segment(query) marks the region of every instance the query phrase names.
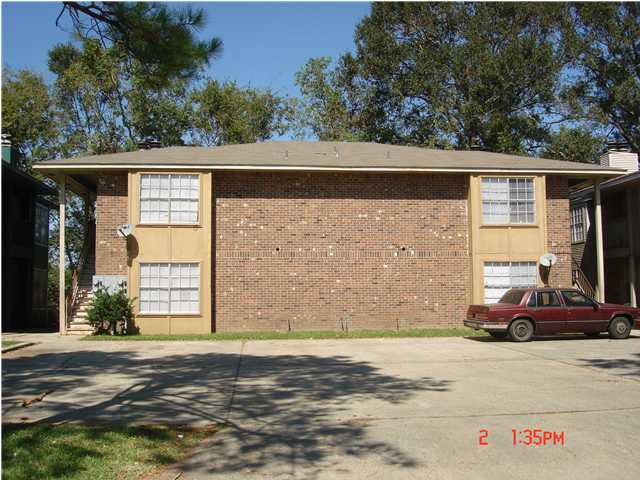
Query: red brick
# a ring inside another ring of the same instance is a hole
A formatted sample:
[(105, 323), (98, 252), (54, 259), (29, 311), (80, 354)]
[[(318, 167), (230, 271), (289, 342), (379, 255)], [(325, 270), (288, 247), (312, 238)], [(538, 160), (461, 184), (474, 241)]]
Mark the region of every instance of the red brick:
[(571, 287), (571, 258), (569, 190), (567, 177), (549, 176), (546, 179), (546, 200), (548, 249), (558, 257), (558, 263), (552, 267), (549, 282), (551, 286), (560, 287)]
[(438, 326), (459, 326), (469, 300), (470, 271), (467, 209), (468, 179), (461, 175), (428, 175), (329, 173), (227, 173), (214, 174), (215, 266), (215, 326), (218, 331), (292, 329), (382, 328), (387, 329)]
[(98, 177), (96, 207), (96, 275), (127, 275), (127, 260), (126, 239), (117, 236), (117, 226), (128, 222), (128, 189), (126, 173), (111, 174), (102, 174)]

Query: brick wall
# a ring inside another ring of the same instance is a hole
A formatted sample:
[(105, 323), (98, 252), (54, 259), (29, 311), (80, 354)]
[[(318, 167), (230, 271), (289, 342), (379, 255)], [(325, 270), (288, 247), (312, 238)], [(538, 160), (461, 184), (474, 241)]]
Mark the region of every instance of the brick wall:
[(460, 325), (470, 298), (470, 270), (467, 205), (469, 179), (462, 175), (220, 172), (214, 175), (214, 283), (215, 327), (217, 331), (286, 329), (401, 328)]
[(570, 225), (570, 213), (568, 181), (566, 177), (548, 176), (546, 180), (547, 223), (548, 249), (558, 257), (558, 262), (552, 268), (549, 280), (551, 286), (560, 287), (571, 287), (571, 256)]
[(119, 173), (115, 174), (102, 174), (98, 177), (96, 207), (96, 275), (127, 275), (127, 260), (126, 239), (117, 236), (116, 227), (121, 224), (128, 223), (128, 190), (126, 173)]

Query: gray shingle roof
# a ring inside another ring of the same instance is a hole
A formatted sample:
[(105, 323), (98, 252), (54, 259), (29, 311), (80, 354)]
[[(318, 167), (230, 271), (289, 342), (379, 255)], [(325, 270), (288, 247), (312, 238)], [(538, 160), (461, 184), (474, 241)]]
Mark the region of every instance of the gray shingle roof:
[(397, 146), (372, 143), (268, 141), (270, 142), (212, 147), (173, 147), (45, 161), (37, 163), (37, 169), (50, 170), (82, 169), (88, 167), (123, 168), (156, 167), (188, 167), (214, 169), (241, 168), (272, 169), (331, 169), (394, 170), (477, 171), (506, 170), (511, 171), (543, 171), (597, 175), (616, 175), (624, 172), (597, 165), (478, 151), (439, 150), (416, 147)]

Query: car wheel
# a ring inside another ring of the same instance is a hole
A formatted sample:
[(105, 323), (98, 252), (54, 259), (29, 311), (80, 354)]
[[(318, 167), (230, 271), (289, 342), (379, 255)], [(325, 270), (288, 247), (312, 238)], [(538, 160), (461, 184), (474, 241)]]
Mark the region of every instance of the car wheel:
[(488, 333), (494, 338), (499, 339), (503, 339), (507, 337), (507, 332), (497, 331), (489, 331)]
[(517, 319), (512, 322), (509, 328), (509, 336), (512, 341), (519, 342), (526, 342), (530, 340), (533, 336), (534, 332), (534, 328), (532, 322), (526, 319)]
[(596, 338), (600, 336), (600, 332), (584, 332), (585, 335), (590, 338)]
[(631, 331), (631, 327), (630, 323), (628, 319), (624, 317), (615, 317), (610, 323), (608, 331), (610, 338), (615, 339), (625, 339), (629, 337)]

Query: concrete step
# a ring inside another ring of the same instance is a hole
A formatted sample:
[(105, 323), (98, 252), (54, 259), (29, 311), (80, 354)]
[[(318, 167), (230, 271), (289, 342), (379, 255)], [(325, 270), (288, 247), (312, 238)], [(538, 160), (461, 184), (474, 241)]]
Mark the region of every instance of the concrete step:
[(69, 336), (86, 336), (91, 335), (93, 334), (93, 330), (74, 330), (68, 329), (66, 334)]
[(89, 322), (86, 318), (73, 318), (70, 323), (70, 326), (86, 326), (91, 327), (90, 323)]
[(73, 319), (70, 323), (68, 328), (67, 331), (84, 331), (93, 332), (93, 328), (89, 323), (89, 322), (85, 320)]
[(68, 329), (71, 330), (78, 331), (82, 330), (85, 331), (93, 331), (93, 327), (89, 324), (88, 323), (84, 323), (72, 322), (69, 327)]

